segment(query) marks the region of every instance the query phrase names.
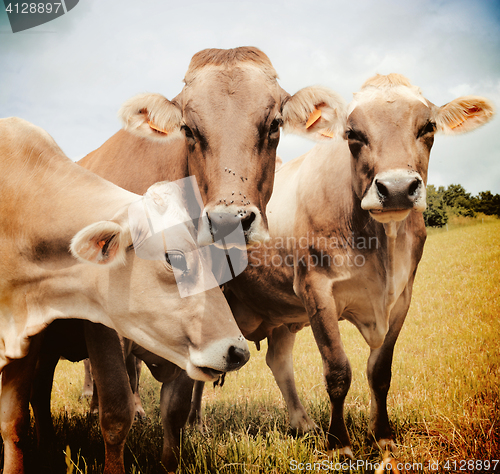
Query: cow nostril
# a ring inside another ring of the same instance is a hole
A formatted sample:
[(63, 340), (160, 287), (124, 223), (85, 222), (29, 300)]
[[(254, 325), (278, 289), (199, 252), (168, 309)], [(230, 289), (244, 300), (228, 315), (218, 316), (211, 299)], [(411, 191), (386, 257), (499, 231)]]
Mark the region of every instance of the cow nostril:
[(414, 178), (416, 179), (410, 184), (408, 191), (409, 196), (410, 196), (414, 197), (417, 193), (418, 190), (420, 186), (420, 181), (418, 178)]
[(255, 220), (257, 215), (253, 212), (249, 213), (249, 214), (242, 218), (241, 222), (242, 226), (244, 232), (248, 232), (251, 226)]
[(389, 194), (389, 190), (387, 188), (381, 181), (377, 180), (375, 182), (377, 192), (381, 198), (385, 199), (388, 198)]
[(249, 354), (247, 350), (234, 346), (230, 346), (228, 353), (228, 361), (231, 366), (241, 366), (245, 364), (249, 358)]

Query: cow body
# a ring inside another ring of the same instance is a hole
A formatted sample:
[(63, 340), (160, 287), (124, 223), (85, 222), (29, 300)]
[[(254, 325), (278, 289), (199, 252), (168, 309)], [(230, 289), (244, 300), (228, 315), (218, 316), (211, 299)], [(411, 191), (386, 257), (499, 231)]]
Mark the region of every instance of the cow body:
[[(0, 346), (1, 393), (0, 398), (0, 422), (5, 454), (4, 473), (23, 472), (23, 445), (29, 418), (28, 404), (31, 380), (42, 339), (40, 334), (53, 320), (61, 318), (78, 318), (113, 327), (123, 335), (138, 341), (147, 349), (175, 362), (194, 378), (212, 380), (228, 369), (235, 350), (248, 359), (248, 350), (219, 289), (202, 293), (188, 300), (180, 298), (172, 267), (161, 261), (147, 261), (135, 257), (131, 231), (142, 229), (143, 221), (130, 221), (128, 212), (131, 205), (138, 202), (145, 206), (161, 201), (160, 215), (178, 224), (187, 213), (174, 184), (159, 184), (149, 189), (144, 198), (119, 188), (74, 164), (66, 157), (47, 133), (22, 119), (0, 119), (1, 206), (0, 211), (2, 251), (0, 290), (1, 305)], [(176, 228), (186, 244), (195, 247), (193, 229), (181, 224)], [(193, 271), (186, 278), (194, 281), (200, 277), (201, 263), (193, 263)], [(211, 322), (207, 327), (207, 317), (213, 313), (222, 327), (214, 331)], [(166, 308), (171, 308), (170, 318), (165, 318)], [(186, 312), (192, 324), (186, 324)]]
[(370, 430), (380, 447), (395, 448), (387, 412), (386, 400), (391, 378), (391, 368), (394, 346), (408, 311), (416, 270), (423, 251), (426, 234), (422, 212), (425, 208), (425, 188), (429, 155), (436, 131), (452, 134), (474, 129), (489, 120), (494, 112), (488, 100), (478, 97), (459, 98), (442, 107), (436, 107), (401, 75), (376, 76), (368, 81), (349, 108), (343, 139), (319, 145), (303, 156), (283, 165), (276, 175), (274, 192), (267, 209), (271, 242), (249, 249), (249, 264), (246, 271), (228, 284), (230, 306), (242, 332), (250, 340), (258, 341), (268, 337), (269, 347), (266, 360), (271, 369), (288, 405), (292, 427), (304, 432), (314, 426), (298, 398), (293, 377), (292, 350), (296, 331), (310, 324), (322, 357), (327, 391), (331, 402), (331, 416), (328, 438), (329, 449), (338, 449), (340, 454), (352, 457), (349, 438), (343, 418), (343, 404), (350, 385), (351, 371), (340, 337), (338, 322), (346, 319), (356, 326), (371, 349), (367, 371), (371, 394)]
[[(251, 245), (268, 237), (265, 209), (272, 191), (277, 147), (281, 126), (313, 138), (326, 139), (323, 135), (336, 127), (344, 111), (343, 101), (327, 89), (314, 87), (304, 89), (291, 96), (277, 84), (277, 76), (268, 58), (256, 48), (237, 48), (233, 50), (206, 50), (194, 55), (185, 78), (185, 88), (172, 102), (157, 94), (139, 95), (126, 102), (119, 113), (125, 126), (101, 147), (80, 161), (81, 165), (119, 185), (140, 194), (156, 181), (177, 179), (189, 175), (196, 175), (204, 205), (199, 214), (198, 243), (206, 245), (224, 238), (240, 222), (244, 232), (246, 245)], [(94, 328), (86, 337), (99, 395), (99, 408), (106, 449), (106, 472), (124, 472), (123, 453), (125, 438), (133, 419), (133, 408), (117, 414), (115, 406), (134, 406), (118, 336), (102, 328)], [(168, 360), (161, 358), (139, 346), (126, 342), (127, 349), (146, 362), (157, 380), (163, 383), (160, 400), (164, 430), (163, 466), (169, 471), (176, 470), (181, 430), (190, 409), (193, 380)], [(45, 384), (36, 412), (50, 413), (50, 387)], [(307, 118), (316, 107), (323, 115), (313, 126), (307, 126)], [(50, 377), (57, 360), (53, 357), (40, 381)], [(50, 431), (50, 416), (41, 415), (37, 418), (44, 424), (43, 432)], [(99, 348), (111, 344), (116, 348), (104, 358)], [(120, 397), (118, 402), (105, 395), (107, 392)], [(236, 244), (226, 239), (228, 247)]]

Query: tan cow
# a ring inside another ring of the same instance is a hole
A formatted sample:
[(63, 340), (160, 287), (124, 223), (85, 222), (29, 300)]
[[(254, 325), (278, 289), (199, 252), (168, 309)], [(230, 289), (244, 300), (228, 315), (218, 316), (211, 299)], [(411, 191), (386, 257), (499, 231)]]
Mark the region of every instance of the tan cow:
[[(28, 404), (34, 367), (41, 341), (39, 333), (57, 318), (79, 318), (106, 325), (137, 341), (145, 348), (185, 369), (191, 378), (213, 380), (225, 371), (241, 367), (249, 356), (248, 347), (235, 323), (219, 287), (187, 298), (180, 298), (174, 274), (178, 249), (170, 246), (165, 254), (166, 261), (148, 261), (135, 257), (131, 231), (144, 230), (145, 220), (129, 220), (129, 207), (138, 202), (173, 224), (184, 221), (187, 213), (175, 183), (153, 185), (143, 198), (116, 186), (71, 162), (46, 132), (18, 118), (0, 119), (0, 221), (1, 257), (0, 266), (0, 370), (1, 374), (0, 425), (4, 446), (4, 474), (23, 473), (23, 451), (29, 419)], [(186, 248), (197, 248), (192, 226), (177, 224), (176, 229)], [(194, 284), (205, 274), (200, 262), (191, 261), (186, 279)]]
[[(256, 48), (247, 47), (227, 50), (204, 50), (194, 55), (185, 78), (185, 85), (181, 93), (171, 102), (158, 94), (142, 94), (131, 99), (121, 108), (120, 115), (125, 126), (98, 149), (80, 161), (81, 165), (126, 189), (141, 194), (155, 181), (179, 179), (189, 175), (196, 175), (204, 204), (199, 225), (198, 242), (206, 245), (225, 236), (241, 221), (247, 244), (254, 244), (268, 237), (265, 209), (272, 191), (277, 148), (281, 127), (314, 139), (325, 140), (343, 123), (345, 110), (343, 101), (334, 93), (323, 87), (308, 87), (291, 96), (278, 85), (276, 73), (266, 55)], [(105, 330), (96, 330), (87, 341), (99, 394), (101, 425), (106, 445), (106, 471), (124, 472), (122, 454), (126, 436), (133, 419), (133, 398), (128, 384), (121, 352), (116, 350), (113, 356), (101, 357), (99, 347), (111, 345), (112, 334)], [(169, 363), (138, 347), (129, 348), (145, 360), (156, 378), (163, 383), (161, 402), (164, 433), (163, 465), (169, 470), (176, 470), (180, 432), (189, 411), (193, 382)], [(41, 382), (45, 386), (38, 391), (36, 412), (47, 414), (39, 417), (44, 425), (43, 432), (50, 429), (49, 405), (50, 401), (50, 386)], [(104, 394), (111, 389), (120, 401), (106, 399)], [(55, 367), (58, 357), (54, 356), (46, 365)], [(315, 112), (315, 123), (307, 119)], [(179, 399), (182, 406), (177, 406), (174, 398)], [(226, 239), (228, 246), (237, 244)], [(39, 380), (47, 380), (43, 374)]]
[(426, 187), (429, 156), (436, 132), (453, 135), (472, 130), (486, 123), (493, 115), (493, 105), (484, 98), (472, 96), (458, 98), (441, 107), (433, 105), (403, 76), (391, 74), (368, 79), (350, 105), (343, 139), (320, 144), (304, 155), (282, 166), (276, 174), (275, 187), (267, 211), (271, 242), (250, 249), (248, 269), (228, 284), (230, 306), (242, 332), (249, 340), (258, 341), (268, 337), (269, 347), (266, 358), (289, 408), (291, 426), (301, 431), (309, 430), (314, 424), (305, 411), (296, 393), (292, 362), (292, 350), (296, 332), (307, 325), (311, 326), (322, 357), (326, 386), (331, 402), (331, 419), (328, 435), (329, 449), (337, 449), (341, 455), (353, 457), (343, 417), (343, 404), (351, 382), (351, 369), (340, 338), (338, 320), (348, 320), (357, 327), (371, 349), (368, 365), (368, 379), (371, 392), (370, 431), (381, 448), (394, 448), (393, 434), (389, 424), (386, 401), (391, 379), (391, 368), (394, 346), (410, 305), (413, 282), (426, 238), (426, 232), (422, 213), (426, 206)]
[[(244, 47), (226, 50), (210, 49), (201, 51), (193, 56), (184, 80), (185, 85), (181, 93), (171, 101), (159, 94), (140, 94), (125, 103), (119, 113), (125, 127), (100, 148), (81, 160), (80, 164), (126, 189), (141, 191), (165, 176), (173, 180), (193, 174), (197, 178), (204, 204), (198, 237), (199, 244), (208, 244), (229, 233), (237, 222), (241, 222), (248, 244), (264, 241), (268, 236), (265, 208), (272, 192), (276, 153), (281, 127), (293, 132), (304, 134), (313, 139), (326, 139), (325, 135), (335, 133), (345, 110), (342, 99), (330, 90), (318, 86), (305, 88), (291, 96), (279, 86), (276, 73), (268, 57), (257, 48)], [(306, 127), (309, 116), (314, 109), (320, 110), (322, 115), (315, 127)], [(127, 132), (142, 139), (137, 140)]]

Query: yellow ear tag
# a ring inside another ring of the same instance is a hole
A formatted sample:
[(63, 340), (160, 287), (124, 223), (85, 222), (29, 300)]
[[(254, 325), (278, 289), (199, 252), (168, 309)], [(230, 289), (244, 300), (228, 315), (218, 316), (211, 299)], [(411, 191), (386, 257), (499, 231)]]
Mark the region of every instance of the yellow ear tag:
[(334, 133), (332, 131), (325, 129), (325, 130), (321, 132), (321, 135), (325, 137), (332, 138), (334, 137)]
[(161, 133), (167, 135), (168, 135), (168, 132), (154, 125), (152, 121), (148, 121), (148, 125), (149, 125), (151, 129), (159, 133)]
[(321, 110), (315, 107), (311, 113), (306, 123), (306, 129), (308, 129), (316, 123), (320, 118), (322, 114)]
[(106, 242), (107, 241), (103, 240), (98, 242), (98, 246), (102, 249), (106, 243)]

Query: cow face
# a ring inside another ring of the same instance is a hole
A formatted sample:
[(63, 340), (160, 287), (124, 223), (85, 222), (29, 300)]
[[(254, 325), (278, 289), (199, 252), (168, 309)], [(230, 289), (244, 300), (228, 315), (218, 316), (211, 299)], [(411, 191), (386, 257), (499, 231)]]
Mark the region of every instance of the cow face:
[[(288, 96), (279, 86), (274, 77), (268, 75), (266, 71), (252, 65), (245, 65), (226, 71), (218, 67), (208, 67), (185, 87), (181, 95), (176, 99), (183, 110), (184, 122), (182, 126), (188, 146), (188, 162), (189, 172), (198, 178), (204, 204), (203, 219), (199, 237), (200, 243), (219, 241), (229, 235), (240, 222), (248, 243), (266, 240), (268, 236), (265, 208), (272, 191), (277, 146), (279, 141), (283, 106)], [(236, 242), (227, 241), (230, 246)]]
[(182, 193), (176, 183), (157, 183), (151, 187), (142, 199), (131, 204), (126, 212), (120, 212), (113, 220), (98, 222), (83, 229), (74, 237), (71, 247), (72, 254), (82, 262), (98, 264), (88, 271), (87, 281), (94, 281), (97, 296), (92, 298), (105, 302), (105, 317), (113, 321), (109, 325), (118, 329), (121, 334), (133, 340), (148, 350), (169, 360), (187, 371), (191, 378), (207, 381), (216, 379), (224, 372), (238, 369), (244, 365), (249, 357), (248, 347), (232, 316), (229, 307), (210, 270), (210, 266), (198, 251), (194, 230), (182, 198)]
[(470, 131), (487, 122), (494, 112), (491, 104), (483, 98), (475, 97), (465, 97), (457, 99), (442, 107), (436, 107), (422, 96), (419, 89), (411, 85), (407, 79), (400, 75), (392, 74), (388, 76), (377, 76), (367, 81), (350, 106), (345, 135), (351, 153), (352, 165), (353, 187), (356, 194), (361, 201), (361, 207), (369, 212), (374, 219), (383, 223), (404, 220), (412, 210), (423, 212), (426, 207), (426, 187), (429, 158), (436, 131), (452, 134)]
[[(269, 237), (265, 209), (272, 192), (277, 147), (282, 126), (304, 133), (313, 138), (322, 136), (320, 132), (338, 127), (344, 111), (343, 102), (336, 94), (324, 88), (306, 88), (292, 97), (278, 85), (276, 73), (267, 56), (255, 48), (237, 48), (233, 50), (204, 50), (194, 56), (186, 76), (183, 91), (171, 102), (155, 93), (137, 96), (126, 103), (120, 113), (127, 130), (154, 140), (168, 140), (181, 136), (186, 142), (189, 173), (197, 177), (204, 205), (199, 227), (198, 243), (206, 245), (226, 237), (241, 223), (247, 245), (263, 241)], [(315, 110), (322, 111), (321, 120), (313, 127), (306, 126), (309, 115)], [(225, 239), (225, 246), (240, 246), (229, 239)]]

